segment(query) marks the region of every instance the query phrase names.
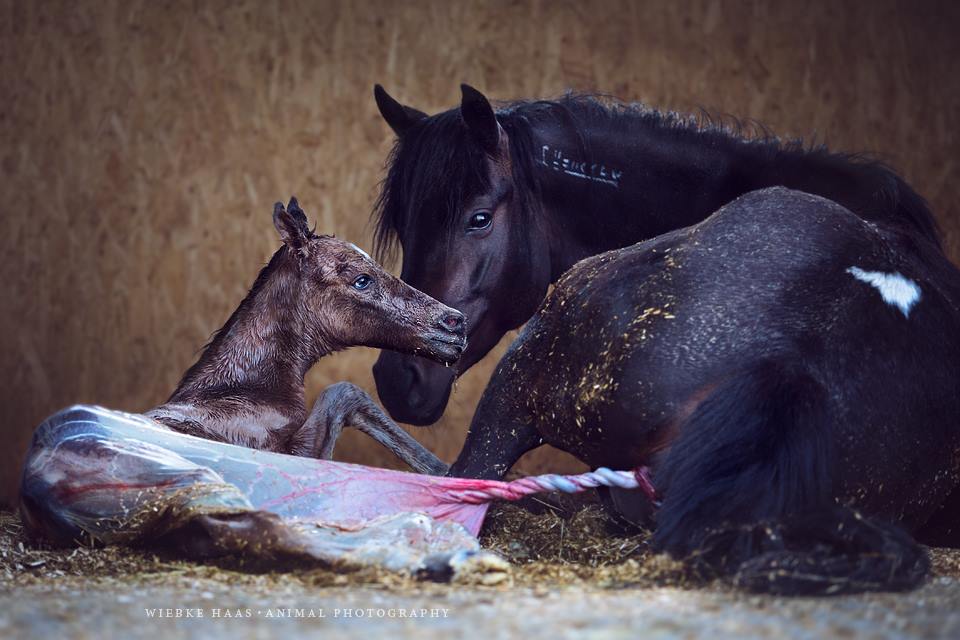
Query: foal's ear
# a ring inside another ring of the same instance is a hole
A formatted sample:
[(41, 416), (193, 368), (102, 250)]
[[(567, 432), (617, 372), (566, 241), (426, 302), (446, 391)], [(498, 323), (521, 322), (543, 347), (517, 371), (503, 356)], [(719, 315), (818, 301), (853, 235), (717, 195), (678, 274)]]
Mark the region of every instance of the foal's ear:
[(304, 247), (313, 235), (308, 226), (306, 216), (293, 196), (285, 209), (282, 202), (277, 202), (274, 207), (273, 218), (274, 224), (283, 242), (293, 249), (298, 250)]
[(403, 135), (409, 128), (421, 120), (427, 117), (427, 114), (413, 108), (401, 104), (387, 94), (381, 85), (376, 84), (374, 88), (374, 94), (377, 105), (382, 116), (398, 137)]
[(491, 156), (496, 156), (499, 149), (500, 136), (501, 130), (493, 109), (490, 103), (484, 95), (472, 87), (466, 84), (461, 84), (462, 98), (460, 110), (462, 119), (476, 140), (487, 154)]

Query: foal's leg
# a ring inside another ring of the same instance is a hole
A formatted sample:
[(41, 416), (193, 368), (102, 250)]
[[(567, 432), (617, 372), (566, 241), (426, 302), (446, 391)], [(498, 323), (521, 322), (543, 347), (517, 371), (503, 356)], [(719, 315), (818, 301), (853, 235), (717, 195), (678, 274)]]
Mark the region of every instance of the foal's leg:
[(417, 472), (443, 476), (447, 469), (446, 465), (388, 417), (371, 398), (368, 394), (354, 384), (343, 382), (328, 386), (318, 398), (312, 411), (302, 427), (293, 435), (291, 453), (331, 460), (338, 436), (345, 427), (355, 427), (389, 449), (399, 458)]

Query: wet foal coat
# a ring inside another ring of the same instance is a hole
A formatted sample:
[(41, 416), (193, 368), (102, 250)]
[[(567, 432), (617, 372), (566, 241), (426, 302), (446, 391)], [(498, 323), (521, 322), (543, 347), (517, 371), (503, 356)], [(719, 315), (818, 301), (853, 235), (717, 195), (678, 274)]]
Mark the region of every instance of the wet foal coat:
[(355, 426), (378, 440), (419, 472), (442, 473), (446, 466), (382, 413), (378, 406), (360, 388), (344, 382), (324, 390), (308, 415), (304, 395), (304, 377), (313, 364), (331, 352), (358, 345), (397, 349), (449, 364), (457, 359), (465, 345), (463, 315), (392, 277), (356, 246), (330, 236), (314, 235), (295, 199), (285, 209), (279, 202), (274, 209), (274, 223), (284, 243), (261, 272), (247, 297), (214, 337), (166, 403), (145, 413), (175, 431), (263, 450), (330, 459), (336, 440), (343, 426)]

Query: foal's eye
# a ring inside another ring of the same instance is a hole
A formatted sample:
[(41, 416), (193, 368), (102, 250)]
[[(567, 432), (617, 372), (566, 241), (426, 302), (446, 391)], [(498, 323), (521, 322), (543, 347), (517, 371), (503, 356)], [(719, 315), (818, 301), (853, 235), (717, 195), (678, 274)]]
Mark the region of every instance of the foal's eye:
[(358, 290), (365, 290), (372, 284), (373, 280), (370, 276), (364, 274), (359, 276), (355, 279), (353, 283), (353, 287)]
[(492, 222), (493, 217), (490, 211), (482, 210), (474, 213), (471, 217), (468, 224), (468, 230), (482, 230), (488, 228)]

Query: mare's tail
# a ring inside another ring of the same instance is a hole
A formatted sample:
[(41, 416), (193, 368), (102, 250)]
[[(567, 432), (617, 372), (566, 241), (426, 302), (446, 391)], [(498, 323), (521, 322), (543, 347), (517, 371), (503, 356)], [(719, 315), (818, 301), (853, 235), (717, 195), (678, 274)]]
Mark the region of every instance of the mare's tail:
[(922, 583), (930, 564), (923, 549), (895, 525), (871, 520), (833, 500), (832, 473), (835, 462), (826, 390), (805, 371), (768, 360), (721, 384), (685, 422), (678, 437), (659, 465), (655, 484), (665, 499), (658, 515), (653, 547), (686, 559), (697, 568), (731, 577), (735, 584), (752, 591), (800, 595), (910, 589)]

